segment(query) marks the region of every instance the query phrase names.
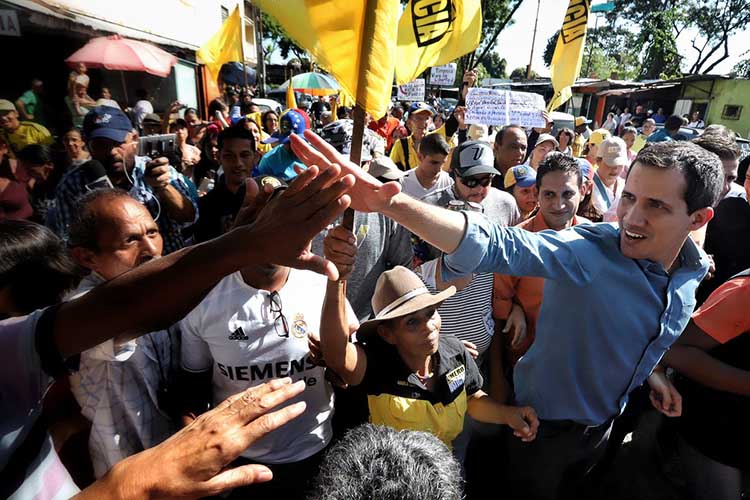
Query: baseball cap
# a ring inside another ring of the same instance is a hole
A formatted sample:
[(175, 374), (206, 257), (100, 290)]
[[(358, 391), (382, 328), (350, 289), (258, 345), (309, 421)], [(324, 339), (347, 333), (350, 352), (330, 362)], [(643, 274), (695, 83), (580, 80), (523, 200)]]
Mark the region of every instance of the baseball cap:
[(154, 113), (149, 113), (145, 115), (142, 121), (145, 124), (150, 124), (161, 125), (162, 120), (161, 119), (161, 118), (158, 114)]
[(535, 147), (545, 142), (552, 142), (555, 146), (555, 148), (559, 148), (559, 143), (555, 137), (550, 134), (544, 133), (540, 134), (535, 144)]
[(398, 168), (394, 162), (388, 156), (384, 156), (373, 159), (371, 162), (368, 169), (368, 173), (374, 177), (389, 180), (398, 180), (404, 177), (406, 173)]
[(288, 184), (282, 179), (278, 177), (270, 175), (261, 175), (252, 178), (257, 184), (260, 190), (263, 191), (266, 185), (270, 185), (273, 189), (274, 193), (279, 190), (283, 190), (288, 188)]
[(0, 112), (2, 112), (17, 111), (15, 106), (11, 101), (4, 99), (0, 99)]
[(590, 120), (583, 116), (580, 116), (575, 118), (575, 127), (581, 126), (582, 125), (591, 123), (591, 120)]
[(517, 185), (522, 188), (530, 187), (536, 184), (536, 171), (532, 168), (526, 165), (517, 165), (508, 170), (504, 178), (504, 187), (507, 189), (514, 185)]
[(588, 139), (587, 143), (589, 144), (598, 145), (611, 136), (611, 134), (608, 130), (604, 129), (597, 129), (592, 132)]
[(590, 162), (584, 158), (576, 158), (579, 167), (581, 171), (583, 177), (589, 181), (593, 180), (594, 173), (594, 169)]
[(457, 147), (453, 152), (451, 159), (451, 170), (460, 177), (470, 177), (481, 174), (489, 174), (496, 175), (501, 174), (494, 167), (494, 155), (491, 146), (487, 143), (480, 141), (466, 141)]
[(106, 138), (121, 143), (125, 141), (127, 134), (133, 131), (133, 126), (126, 114), (120, 109), (107, 106), (99, 106), (94, 108), (85, 116), (83, 126), (84, 137), (88, 140), (96, 138)]
[(626, 166), (629, 164), (626, 144), (620, 137), (609, 137), (600, 143), (597, 152), (597, 156), (602, 158), (602, 162), (611, 167), (620, 166)]
[(435, 113), (432, 107), (428, 105), (424, 102), (416, 102), (411, 104), (408, 110), (408, 115), (411, 116), (415, 114), (424, 113), (429, 113), (432, 117)]
[(290, 140), (289, 138), (291, 134), (296, 134), (302, 136), (307, 127), (303, 116), (298, 112), (294, 110), (290, 110), (281, 116), (279, 123), (279, 129), (266, 139), (261, 141), (262, 144), (287, 144)]

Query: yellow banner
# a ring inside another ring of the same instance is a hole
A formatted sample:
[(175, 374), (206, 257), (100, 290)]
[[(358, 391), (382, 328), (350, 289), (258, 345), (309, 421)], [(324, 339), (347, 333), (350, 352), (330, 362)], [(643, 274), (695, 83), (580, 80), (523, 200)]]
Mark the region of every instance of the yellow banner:
[(444, 65), (476, 49), (481, 39), (482, 19), (480, 0), (409, 0), (399, 22), (396, 66), (395, 70), (397, 83), (401, 85), (412, 81), (429, 67)]
[(548, 106), (548, 111), (554, 110), (569, 100), (572, 96), (571, 87), (579, 76), (582, 62), (587, 30), (588, 17), (590, 12), (590, 0), (571, 0), (564, 18), (550, 67), (551, 79), (555, 93)]
[(243, 62), (242, 36), (241, 31), (242, 23), (239, 7), (237, 7), (229, 17), (224, 22), (220, 30), (213, 35), (196, 53), (199, 62), (206, 65), (215, 80), (218, 76), (222, 65), (228, 62), (236, 61)]
[(255, 4), (278, 21), (290, 38), (310, 53), (317, 63), (334, 77), (346, 92), (355, 98), (357, 103), (374, 117), (378, 118), (386, 114), (391, 95), (396, 47), (399, 0), (255, 0)]

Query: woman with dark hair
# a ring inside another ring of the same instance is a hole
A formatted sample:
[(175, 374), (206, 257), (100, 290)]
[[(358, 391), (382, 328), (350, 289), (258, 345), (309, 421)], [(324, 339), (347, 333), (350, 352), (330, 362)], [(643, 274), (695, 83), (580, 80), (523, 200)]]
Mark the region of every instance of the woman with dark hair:
[(66, 153), (67, 166), (72, 167), (76, 167), (90, 160), (90, 155), (86, 149), (85, 143), (83, 140), (81, 131), (76, 128), (70, 128), (63, 136), (61, 141)]
[(559, 144), (558, 151), (573, 156), (572, 151), (572, 146), (575, 136), (574, 132), (568, 128), (561, 128), (558, 133), (556, 138)]
[(279, 118), (278, 114), (274, 110), (269, 110), (262, 114), (262, 124), (264, 130), (269, 136), (278, 130)]
[(222, 100), (217, 98), (212, 100), (209, 104), (208, 113), (209, 111), (209, 119), (211, 120), (211, 124), (214, 124), (221, 130), (229, 126), (229, 108)]
[(33, 209), (30, 203), (27, 188), (25, 183), (20, 181), (16, 176), (17, 164), (16, 160), (9, 157), (9, 149), (6, 143), (0, 141), (0, 220), (11, 219), (27, 219), (31, 217), (33, 213)]
[(210, 190), (210, 184), (216, 177), (216, 173), (220, 166), (218, 155), (218, 140), (219, 128), (213, 124), (206, 127), (206, 132), (200, 144), (201, 153), (199, 162), (195, 166), (193, 170), (193, 177), (195, 184), (198, 188), (199, 195), (203, 195)]
[(28, 314), (36, 310), (61, 301), (64, 295), (78, 283), (79, 277), (76, 266), (69, 257), (64, 242), (47, 228), (29, 221), (15, 220), (0, 221), (0, 319)]

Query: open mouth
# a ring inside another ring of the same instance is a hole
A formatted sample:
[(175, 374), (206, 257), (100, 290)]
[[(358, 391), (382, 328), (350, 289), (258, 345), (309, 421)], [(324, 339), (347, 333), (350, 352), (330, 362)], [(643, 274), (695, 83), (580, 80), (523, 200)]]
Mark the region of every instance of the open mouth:
[(624, 233), (627, 239), (631, 241), (635, 241), (642, 240), (646, 238), (646, 236), (638, 233), (633, 232), (628, 230), (624, 230)]

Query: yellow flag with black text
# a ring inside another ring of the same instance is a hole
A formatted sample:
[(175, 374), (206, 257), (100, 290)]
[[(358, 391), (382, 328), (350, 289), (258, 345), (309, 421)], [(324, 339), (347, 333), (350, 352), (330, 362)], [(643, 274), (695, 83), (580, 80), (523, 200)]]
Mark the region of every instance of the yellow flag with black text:
[(241, 16), (239, 7), (237, 7), (229, 17), (224, 22), (220, 30), (213, 35), (196, 53), (198, 60), (208, 68), (214, 78), (218, 77), (222, 65), (228, 62), (237, 61), (242, 62), (243, 58), (242, 39), (241, 29), (242, 25)]
[(377, 118), (385, 115), (392, 91), (399, 8), (399, 0), (255, 0), (254, 4), (271, 16), (281, 25), (289, 37), (310, 53), (319, 66), (328, 71), (348, 94), (354, 97), (358, 105)]
[(482, 27), (482, 14), (480, 0), (409, 0), (399, 22), (398, 30), (397, 57), (395, 70), (397, 83), (401, 85), (413, 81), (427, 68), (446, 64), (476, 49), (480, 43)]
[(590, 0), (570, 0), (556, 45), (550, 68), (551, 79), (554, 89), (554, 95), (548, 106), (548, 111), (554, 110), (569, 100), (572, 96), (571, 87), (579, 76), (582, 62), (587, 30), (587, 26), (590, 9)]

